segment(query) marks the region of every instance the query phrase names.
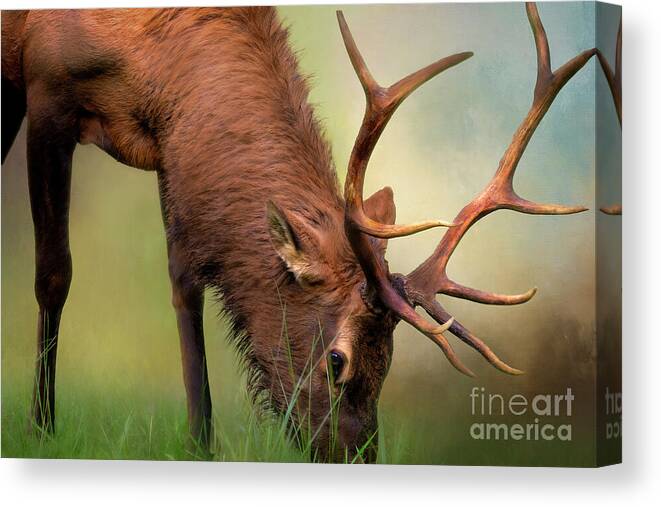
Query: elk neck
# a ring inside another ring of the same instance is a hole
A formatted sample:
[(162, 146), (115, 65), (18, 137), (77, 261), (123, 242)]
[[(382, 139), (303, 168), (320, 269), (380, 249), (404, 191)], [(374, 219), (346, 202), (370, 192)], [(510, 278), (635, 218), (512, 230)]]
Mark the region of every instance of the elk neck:
[[(237, 333), (249, 336), (251, 348), (269, 356), (280, 335), (286, 305), (309, 306), (310, 311), (288, 312), (287, 327), (294, 336), (308, 326), (321, 305), (289, 280), (286, 271), (271, 242), (267, 228), (266, 205), (271, 200), (296, 219), (319, 230), (330, 231), (344, 244), (342, 235), (344, 203), (328, 146), (308, 100), (308, 87), (289, 44), (287, 35), (272, 9), (253, 9), (233, 13), (233, 18), (208, 27), (215, 41), (211, 47), (186, 41), (183, 68), (166, 70), (172, 78), (167, 88), (177, 90), (167, 136), (161, 144), (161, 166), (159, 176), (169, 234), (181, 243), (199, 280), (217, 291)], [(196, 36), (210, 41), (212, 36), (201, 31)], [(190, 52), (191, 47), (206, 48)]]

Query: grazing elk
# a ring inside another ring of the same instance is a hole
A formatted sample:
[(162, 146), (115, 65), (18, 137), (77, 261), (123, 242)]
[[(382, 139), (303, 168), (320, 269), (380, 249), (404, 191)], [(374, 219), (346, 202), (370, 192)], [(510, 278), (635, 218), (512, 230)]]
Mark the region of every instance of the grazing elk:
[[(361, 453), (364, 461), (376, 460), (377, 400), (391, 361), (394, 327), (403, 319), (438, 345), (456, 369), (470, 375), (443, 334), (449, 331), (484, 356), (496, 368), (510, 374), (522, 373), (502, 362), (490, 348), (444, 310), (435, 297), (437, 293), (487, 304), (515, 305), (532, 299), (535, 289), (519, 295), (500, 295), (462, 286), (446, 276), (447, 263), (466, 231), (482, 217), (501, 209), (552, 215), (579, 213), (586, 208), (540, 204), (520, 198), (512, 188), (515, 169), (533, 133), (563, 86), (596, 52), (590, 48), (552, 72), (547, 38), (534, 3), (526, 6), (537, 50), (537, 79), (532, 104), (488, 185), (449, 222), (431, 221), (396, 226), (392, 189), (385, 187), (364, 201), (363, 184), (369, 158), (384, 128), (401, 102), (425, 81), (473, 56), (468, 52), (446, 57), (384, 88), (373, 79), (340, 11), (338, 22), (351, 61), (366, 94), (367, 108), (351, 155), (343, 197), (327, 143), (307, 101), (308, 87), (273, 8), (30, 11), (2, 13), (2, 158), (6, 155), (25, 114), (27, 118), (29, 188), (36, 240), (36, 297), (39, 305), (38, 352), (33, 415), (37, 427), (54, 430), (54, 389), (58, 328), (72, 273), (68, 228), (72, 152), (77, 143), (93, 143), (123, 163), (157, 173), (166, 231), (173, 304), (177, 315), (191, 435), (205, 448), (211, 443), (212, 417), (202, 325), (203, 292), (206, 286), (217, 292), (233, 325), (232, 333), (248, 363), (252, 393), (266, 392), (275, 410), (286, 411), (295, 390), (300, 389), (292, 418), (315, 429), (313, 451), (319, 460), (340, 460)], [(449, 226), (433, 254), (408, 276), (390, 272), (385, 257), (387, 240), (438, 226)], [(338, 396), (337, 435), (332, 439), (329, 413)], [(414, 310), (422, 306), (437, 323), (430, 323)]]

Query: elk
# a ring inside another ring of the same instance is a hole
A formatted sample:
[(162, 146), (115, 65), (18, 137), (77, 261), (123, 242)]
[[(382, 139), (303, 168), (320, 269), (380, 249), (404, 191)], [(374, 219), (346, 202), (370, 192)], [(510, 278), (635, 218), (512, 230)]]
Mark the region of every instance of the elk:
[[(346, 50), (366, 95), (366, 111), (351, 154), (342, 196), (327, 142), (307, 100), (308, 88), (274, 8), (40, 11), (2, 13), (3, 161), (23, 119), (27, 115), (29, 190), (36, 242), (36, 297), (39, 305), (37, 362), (33, 409), (34, 426), (52, 433), (55, 426), (55, 376), (58, 329), (72, 274), (68, 226), (72, 153), (77, 143), (93, 143), (119, 161), (157, 174), (166, 234), (173, 302), (178, 324), (191, 439), (207, 450), (211, 444), (213, 427), (202, 321), (204, 289), (213, 289), (232, 323), (232, 336), (246, 360), (251, 393), (267, 393), (272, 409), (284, 413), (297, 386), (301, 387), (292, 418), (314, 427), (313, 457), (328, 462), (358, 457), (368, 463), (377, 459), (377, 401), (392, 358), (394, 326), (404, 320), (438, 345), (455, 369), (472, 376), (444, 335), (448, 330), (502, 372), (517, 375), (523, 372), (506, 364), (489, 347), (441, 306), (437, 293), (492, 305), (517, 305), (533, 298), (536, 288), (519, 295), (502, 295), (467, 287), (447, 278), (446, 266), (465, 233), (480, 219), (502, 208), (529, 214), (565, 215), (586, 211), (583, 207), (534, 203), (517, 195), (513, 187), (514, 172), (526, 146), (558, 93), (596, 52), (590, 48), (553, 71), (546, 33), (534, 3), (525, 5), (537, 52), (537, 80), (530, 109), (515, 133), (490, 183), (450, 221), (432, 220), (406, 225), (396, 225), (393, 193), (389, 186), (364, 199), (363, 184), (370, 156), (383, 130), (403, 100), (429, 79), (473, 56), (469, 51), (445, 57), (385, 88), (371, 74), (340, 11), (337, 15)], [(388, 239), (410, 235), (434, 227), (448, 227), (433, 254), (409, 275), (390, 272), (385, 256)], [(335, 439), (328, 416), (335, 399), (339, 398)], [(432, 323), (415, 311), (419, 305), (434, 319)]]

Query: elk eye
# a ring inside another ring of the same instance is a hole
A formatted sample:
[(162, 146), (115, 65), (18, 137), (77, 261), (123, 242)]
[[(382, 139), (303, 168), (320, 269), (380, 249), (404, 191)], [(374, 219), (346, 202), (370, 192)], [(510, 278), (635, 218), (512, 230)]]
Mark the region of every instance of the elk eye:
[(329, 354), (328, 360), (332, 371), (332, 379), (335, 383), (340, 377), (344, 368), (345, 360), (344, 356), (341, 352), (337, 351), (331, 351)]

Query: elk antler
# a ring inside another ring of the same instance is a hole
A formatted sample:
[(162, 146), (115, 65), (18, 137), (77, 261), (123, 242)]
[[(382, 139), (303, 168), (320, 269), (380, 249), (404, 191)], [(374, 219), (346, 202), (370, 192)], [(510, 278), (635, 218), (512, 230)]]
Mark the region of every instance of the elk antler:
[[(597, 56), (609, 86), (612, 96), (621, 129), (622, 123), (622, 74), (621, 70), (622, 50), (622, 22), (620, 19), (616, 42), (615, 67), (615, 71), (613, 71), (603, 53), (597, 49)], [(622, 206), (618, 204), (600, 208), (603, 213), (610, 215), (622, 215)]]
[(438, 226), (452, 226), (448, 221), (432, 220), (406, 225), (392, 225), (379, 223), (371, 219), (365, 214), (363, 206), (363, 189), (364, 179), (369, 159), (376, 144), (385, 127), (395, 111), (405, 98), (427, 81), (443, 71), (471, 57), (474, 53), (466, 52), (457, 54), (441, 59), (430, 65), (411, 74), (389, 87), (385, 88), (379, 85), (372, 76), (354, 41), (342, 12), (338, 10), (337, 15), (342, 35), (349, 57), (363, 87), (366, 97), (366, 111), (351, 156), (345, 187), (345, 196), (348, 214), (354, 227), (366, 234), (380, 238), (392, 238), (406, 236)]
[(622, 39), (622, 21), (620, 20), (617, 36), (615, 62), (615, 71), (613, 71), (603, 53), (597, 48), (596, 53), (608, 83), (613, 99), (620, 125), (622, 124), (622, 75), (621, 71)]
[(424, 83), (441, 72), (471, 57), (473, 53), (459, 53), (440, 60), (413, 73), (387, 88), (380, 86), (372, 76), (355, 43), (341, 11), (337, 11), (337, 16), (343, 39), (351, 61), (365, 92), (366, 106), (364, 117), (351, 154), (345, 188), (345, 227), (348, 238), (366, 276), (368, 288), (375, 292), (384, 305), (392, 310), (401, 318), (435, 340), (445, 340), (441, 333), (448, 329), (452, 322), (447, 322), (440, 326), (430, 324), (419, 316), (414, 309), (392, 285), (385, 262), (374, 251), (368, 237), (389, 238), (405, 236), (434, 227), (453, 225), (443, 221), (428, 221), (407, 225), (392, 225), (380, 223), (369, 218), (363, 208), (363, 187), (365, 175), (370, 156), (382, 132), (395, 111), (407, 96)]
[[(526, 8), (537, 50), (537, 78), (532, 106), (502, 158), (495, 175), (483, 191), (461, 210), (432, 255), (408, 276), (389, 273), (385, 262), (375, 255), (368, 236), (384, 238), (403, 236), (424, 230), (440, 223), (427, 222), (410, 226), (389, 226), (369, 220), (362, 209), (363, 183), (369, 157), (388, 120), (402, 100), (423, 83), (440, 72), (470, 57), (473, 53), (462, 53), (445, 58), (403, 79), (389, 88), (380, 87), (371, 75), (357, 48), (341, 12), (338, 17), (343, 38), (352, 63), (365, 91), (367, 102), (366, 112), (351, 155), (345, 190), (346, 207), (345, 228), (351, 245), (365, 273), (368, 287), (386, 307), (434, 341), (443, 351), (450, 362), (460, 371), (472, 377), (472, 372), (461, 363), (448, 341), (441, 333), (447, 329), (479, 352), (498, 369), (509, 374), (523, 373), (501, 362), (491, 349), (451, 316), (435, 299), (435, 294), (444, 294), (487, 304), (511, 305), (526, 302), (534, 296), (536, 287), (521, 295), (502, 295), (465, 287), (449, 279), (446, 274), (446, 266), (457, 245), (468, 229), (481, 218), (496, 210), (507, 209), (532, 214), (570, 214), (585, 211), (587, 208), (535, 203), (519, 197), (513, 189), (513, 177), (518, 163), (535, 130), (558, 93), (569, 80), (595, 53), (595, 49), (585, 51), (552, 72), (548, 40), (534, 3), (527, 3)], [(415, 312), (414, 307), (420, 305), (441, 327), (433, 326)]]

